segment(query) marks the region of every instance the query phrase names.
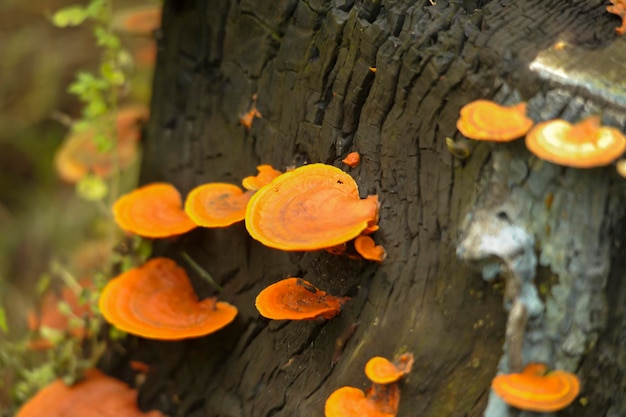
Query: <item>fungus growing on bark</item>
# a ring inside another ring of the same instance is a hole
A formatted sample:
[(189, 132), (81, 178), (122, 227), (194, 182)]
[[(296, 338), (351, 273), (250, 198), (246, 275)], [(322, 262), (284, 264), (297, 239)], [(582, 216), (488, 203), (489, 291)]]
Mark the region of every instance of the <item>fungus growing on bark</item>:
[(119, 11), (114, 14), (112, 26), (116, 31), (137, 35), (150, 35), (161, 25), (162, 9), (160, 6), (155, 5), (151, 6), (142, 6)]
[(609, 0), (612, 4), (611, 6), (607, 6), (606, 9), (609, 13), (614, 14), (622, 18), (622, 23), (620, 27), (615, 28), (615, 30), (618, 34), (623, 35), (626, 31), (626, 0)]
[(19, 410), (16, 417), (87, 417), (91, 416), (106, 417), (165, 417), (160, 411), (141, 412), (137, 406), (137, 391), (132, 389), (122, 382), (110, 377), (95, 369), (87, 370), (83, 380), (72, 386), (65, 385), (63, 381), (59, 379), (42, 389)]
[(507, 142), (524, 136), (533, 125), (534, 121), (526, 116), (526, 103), (522, 102), (510, 107), (502, 106), (494, 102), (486, 100), (476, 100), (464, 106), (460, 112), (460, 117), (457, 122), (457, 129), (466, 137), (472, 139), (499, 142)]
[(283, 173), (275, 169), (271, 165), (265, 164), (257, 166), (258, 174), (255, 176), (251, 176), (245, 177), (242, 181), (242, 185), (246, 190), (256, 191), (273, 181), (277, 177)]
[(359, 235), (354, 241), (354, 246), (357, 252), (365, 259), (375, 261), (380, 263), (387, 257), (386, 253), (382, 245), (376, 245), (373, 239), (368, 235)]
[(275, 320), (310, 320), (319, 318), (330, 319), (339, 314), (342, 304), (348, 299), (336, 297), (318, 289), (306, 280), (294, 276), (280, 281), (267, 287), (259, 293), (256, 299), (256, 308), (263, 317)]
[(199, 301), (184, 270), (173, 261), (166, 258), (153, 258), (140, 267), (131, 269), (110, 281), (102, 291), (99, 302), (99, 308), (105, 319), (116, 327), (126, 332), (151, 339), (174, 340), (197, 337), (213, 333), (232, 322), (237, 314), (237, 308), (225, 302), (220, 302), (215, 298), (209, 298)]
[(397, 384), (392, 384), (388, 385), (375, 385), (365, 392), (357, 388), (347, 386), (339, 388), (328, 397), (325, 406), (325, 417), (394, 417), (397, 413), (399, 405), (400, 391)]
[(160, 238), (183, 234), (196, 227), (196, 223), (190, 219), (183, 210), (180, 194), (173, 185), (166, 183), (154, 183), (139, 188), (119, 198), (113, 205), (114, 218), (119, 227), (126, 231), (145, 237)]
[(405, 353), (398, 357), (392, 362), (385, 358), (379, 356), (371, 358), (366, 364), (365, 369), (365, 373), (369, 380), (377, 384), (389, 384), (397, 381), (411, 371), (414, 359), (412, 353)]
[(495, 377), (492, 382), (492, 388), (497, 395), (501, 397), (503, 401), (510, 405), (523, 410), (538, 412), (553, 412), (566, 407), (573, 402), (579, 393), (580, 387), (579, 381), (575, 374), (560, 370), (546, 372), (546, 366), (538, 363), (529, 363), (521, 373), (501, 374)]
[(116, 135), (116, 153), (101, 151), (96, 141), (97, 130), (93, 128), (78, 132), (72, 132), (63, 142), (56, 152), (54, 158), (54, 163), (57, 173), (61, 179), (69, 183), (75, 183), (89, 173), (105, 178), (113, 173), (116, 167), (120, 169), (126, 168), (136, 159), (138, 143), (140, 138), (141, 132), (140, 122), (147, 120), (148, 116), (148, 109), (144, 106), (135, 105), (122, 108), (118, 111), (115, 117)]
[(256, 106), (257, 94), (252, 95), (252, 103), (249, 110), (240, 118), (240, 123), (248, 130), (250, 129), (255, 118), (263, 118), (262, 114), (258, 110)]
[(377, 223), (378, 217), (378, 198), (374, 195), (360, 200), (356, 182), (347, 174), (335, 167), (323, 164), (312, 164), (297, 168), (278, 177), (268, 186), (261, 189), (251, 198), (246, 211), (246, 227), (251, 236), (265, 245), (274, 248), (289, 251), (302, 251), (323, 249), (341, 244), (354, 238), (367, 228)]
[(526, 136), (526, 145), (530, 151), (542, 159), (556, 164), (578, 168), (590, 168), (608, 165), (620, 156), (626, 149), (626, 137), (616, 128), (600, 126), (600, 116), (591, 116), (573, 125), (566, 121), (559, 119), (546, 121), (535, 126)]
[(352, 168), (355, 168), (360, 162), (360, 154), (357, 152), (350, 152), (342, 161), (342, 162)]
[(185, 202), (185, 212), (193, 222), (200, 226), (211, 228), (218, 227), (226, 227), (231, 225), (244, 219), (247, 205), (254, 192), (252, 191), (244, 191), (236, 185), (225, 183), (206, 183), (195, 188), (189, 193)]

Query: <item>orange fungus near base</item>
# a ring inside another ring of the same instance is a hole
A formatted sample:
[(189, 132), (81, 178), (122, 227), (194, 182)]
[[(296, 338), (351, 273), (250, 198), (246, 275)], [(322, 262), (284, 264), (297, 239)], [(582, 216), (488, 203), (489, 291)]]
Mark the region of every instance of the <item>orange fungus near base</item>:
[(356, 251), (365, 259), (374, 261), (378, 262), (382, 262), (386, 257), (386, 252), (382, 245), (376, 245), (373, 239), (368, 235), (360, 235), (355, 239), (354, 244)]
[(188, 195), (185, 204), (185, 212), (197, 225), (210, 228), (215, 227), (226, 227), (231, 225), (244, 219), (247, 205), (253, 193), (252, 191), (243, 192), (238, 186), (226, 183), (207, 183), (194, 188)]
[(357, 152), (350, 152), (342, 161), (342, 162), (352, 168), (355, 168), (360, 162), (360, 154)]
[(507, 142), (524, 136), (533, 125), (534, 121), (526, 116), (526, 103), (522, 102), (510, 107), (502, 106), (494, 102), (486, 100), (476, 100), (464, 106), (460, 112), (460, 117), (457, 122), (457, 128), (465, 137), (476, 140), (482, 140), (500, 142)]
[(105, 375), (97, 369), (87, 370), (83, 380), (70, 387), (66, 385), (59, 379), (42, 389), (19, 410), (15, 417), (151, 417), (166, 417), (158, 411), (142, 412), (137, 405), (137, 391), (128, 387), (125, 383)]
[(392, 417), (396, 416), (399, 404), (399, 389), (396, 383), (388, 386), (379, 385), (368, 389), (366, 393), (357, 388), (347, 386), (339, 388), (328, 397), (325, 406), (325, 417)]
[(575, 375), (565, 371), (557, 370), (546, 373), (546, 366), (538, 363), (532, 363), (527, 365), (521, 373), (501, 374), (495, 377), (492, 382), (492, 388), (496, 394), (502, 398), (507, 404), (523, 410), (538, 412), (553, 412), (564, 408), (571, 404), (578, 395), (580, 390), (580, 384), (578, 379)]
[(283, 173), (277, 170), (276, 170), (270, 165), (265, 164), (257, 166), (258, 174), (255, 176), (251, 176), (245, 177), (242, 181), (242, 185), (246, 190), (256, 191), (273, 181), (277, 177)]
[(304, 279), (292, 277), (266, 287), (256, 298), (256, 306), (260, 314), (267, 318), (275, 320), (308, 320), (320, 318), (330, 319), (340, 313), (341, 305), (348, 299), (335, 297), (320, 290)]
[(626, 137), (616, 128), (601, 126), (599, 116), (591, 116), (573, 125), (566, 121), (559, 119), (546, 121), (535, 126), (526, 136), (526, 145), (530, 151), (542, 159), (556, 164), (578, 168), (590, 168), (608, 165), (622, 155), (626, 149)]
[(197, 226), (183, 210), (180, 194), (173, 185), (165, 183), (154, 183), (139, 188), (119, 198), (113, 205), (114, 218), (119, 227), (126, 231), (145, 237), (160, 238), (183, 234)]
[(609, 13), (614, 14), (618, 16), (623, 20), (621, 26), (615, 28), (615, 30), (618, 34), (623, 35), (626, 31), (626, 0), (609, 0), (612, 4), (611, 6), (607, 6), (606, 9)]
[(379, 356), (371, 358), (366, 364), (365, 369), (366, 376), (373, 382), (377, 384), (389, 384), (397, 381), (405, 375), (409, 373), (412, 367), (414, 359), (412, 353), (406, 353), (401, 355), (392, 362), (385, 358)]
[(270, 185), (262, 188), (251, 198), (246, 211), (246, 227), (251, 236), (265, 245), (274, 248), (289, 251), (302, 251), (323, 249), (341, 244), (355, 238), (364, 230), (378, 221), (378, 198), (374, 195), (360, 200), (357, 185), (353, 178), (336, 167), (323, 164), (312, 164), (300, 167), (281, 175), (272, 181)]
[(100, 311), (106, 320), (120, 329), (129, 333), (148, 338), (166, 340), (176, 340), (201, 336), (213, 333), (232, 322), (237, 314), (237, 309), (230, 304), (211, 298), (199, 301), (184, 270), (173, 261), (166, 258), (153, 258), (140, 267), (134, 268), (111, 280), (102, 291), (99, 302)]

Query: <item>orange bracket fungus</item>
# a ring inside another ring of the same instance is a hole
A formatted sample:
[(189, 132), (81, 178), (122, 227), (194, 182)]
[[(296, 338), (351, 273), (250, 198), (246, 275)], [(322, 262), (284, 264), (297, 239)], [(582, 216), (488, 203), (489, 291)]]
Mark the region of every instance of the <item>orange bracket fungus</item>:
[(366, 364), (365, 369), (365, 373), (368, 378), (369, 379), (376, 384), (389, 384), (397, 381), (411, 371), (414, 359), (412, 353), (406, 353), (401, 355), (392, 362), (385, 358), (379, 356), (371, 358)]
[(476, 100), (464, 106), (460, 112), (460, 117), (457, 122), (457, 129), (466, 137), (472, 139), (499, 142), (508, 142), (521, 137), (525, 135), (532, 126), (534, 121), (526, 116), (526, 103), (522, 102), (510, 107), (502, 106), (494, 102), (486, 100)]
[(125, 383), (110, 377), (95, 369), (91, 369), (86, 372), (84, 379), (72, 386), (67, 386), (59, 379), (42, 389), (19, 410), (16, 417), (111, 417), (165, 417), (160, 411), (141, 412), (137, 405), (137, 391), (128, 387)]
[(254, 191), (244, 191), (236, 185), (225, 183), (207, 183), (194, 188), (188, 195), (185, 204), (185, 212), (197, 225), (210, 228), (215, 227), (226, 227), (231, 225), (244, 219), (247, 205)]
[(275, 320), (310, 320), (320, 318), (329, 319), (339, 314), (342, 304), (348, 299), (336, 297), (318, 289), (306, 280), (294, 276), (280, 281), (267, 287), (259, 293), (256, 299), (256, 308), (263, 317)]
[(374, 261), (378, 262), (382, 262), (386, 257), (386, 252), (381, 245), (376, 245), (374, 241), (370, 236), (366, 235), (360, 235), (355, 239), (354, 244), (356, 251), (365, 259)]
[(196, 227), (196, 223), (190, 219), (183, 210), (180, 194), (173, 185), (165, 183), (154, 183), (139, 188), (119, 198), (113, 206), (113, 212), (116, 223), (124, 230), (144, 237), (157, 238), (167, 237), (185, 233)]
[(197, 337), (213, 333), (232, 322), (237, 314), (237, 308), (227, 303), (211, 298), (199, 301), (184, 270), (173, 261), (166, 258), (153, 258), (140, 267), (131, 269), (110, 281), (102, 291), (99, 302), (99, 308), (105, 319), (116, 327), (131, 334), (153, 339), (174, 340)]
[(360, 154), (357, 152), (350, 152), (342, 161), (342, 162), (352, 168), (355, 168), (360, 162)]
[(560, 410), (570, 405), (579, 394), (580, 386), (578, 378), (573, 374), (559, 370), (546, 372), (546, 365), (535, 363), (529, 363), (521, 373), (501, 374), (495, 377), (492, 382), (492, 389), (505, 403), (522, 410), (538, 412), (551, 412)]
[(126, 9), (115, 13), (112, 26), (115, 30), (135, 35), (150, 35), (160, 26), (161, 22), (162, 10), (161, 6), (156, 5), (152, 6), (144, 6)]
[(609, 13), (614, 14), (622, 18), (622, 23), (620, 27), (615, 28), (615, 30), (618, 34), (623, 35), (626, 31), (626, 0), (609, 0), (612, 4), (611, 6), (607, 6), (606, 9)]
[(390, 385), (379, 385), (371, 388), (365, 393), (360, 389), (348, 386), (342, 387), (333, 392), (327, 399), (325, 406), (325, 417), (392, 417), (396, 416), (398, 409), (400, 396), (398, 384), (392, 384)]
[(566, 121), (560, 119), (543, 122), (534, 127), (526, 136), (526, 145), (528, 149), (540, 158), (556, 164), (578, 168), (590, 168), (608, 165), (621, 156), (626, 149), (626, 137), (616, 128), (600, 126), (600, 116), (591, 116), (573, 125)]
[(277, 170), (276, 170), (270, 165), (265, 164), (257, 166), (258, 174), (255, 176), (251, 176), (245, 177), (242, 181), (242, 185), (246, 190), (256, 191), (273, 181), (277, 177), (283, 173)]
[(357, 185), (353, 178), (336, 167), (323, 164), (312, 164), (300, 167), (279, 176), (268, 186), (261, 188), (251, 199), (247, 207), (245, 221), (247, 230), (253, 238), (270, 247), (288, 251), (303, 251), (323, 249), (341, 244), (354, 238), (371, 225), (376, 224), (378, 219), (378, 198), (374, 195), (360, 200)]

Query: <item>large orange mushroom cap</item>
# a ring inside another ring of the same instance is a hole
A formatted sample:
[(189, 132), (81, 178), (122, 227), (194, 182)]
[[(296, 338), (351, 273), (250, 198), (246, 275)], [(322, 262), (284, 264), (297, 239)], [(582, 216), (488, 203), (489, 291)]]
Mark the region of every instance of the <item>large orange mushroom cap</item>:
[(165, 417), (160, 411), (141, 412), (137, 406), (137, 391), (120, 381), (105, 375), (97, 370), (93, 369), (86, 372), (85, 379), (70, 387), (64, 384), (62, 380), (57, 380), (41, 390), (18, 411), (16, 417), (139, 417)]
[(365, 369), (366, 376), (373, 382), (377, 384), (389, 384), (397, 381), (405, 375), (409, 373), (412, 367), (414, 359), (412, 353), (405, 353), (392, 362), (385, 358), (379, 356), (371, 358), (366, 364)]
[(107, 321), (123, 331), (150, 339), (175, 340), (203, 336), (217, 331), (233, 321), (237, 314), (236, 307), (212, 298), (199, 301), (184, 270), (173, 261), (166, 258), (154, 258), (137, 268), (131, 269), (109, 282), (101, 293), (99, 304), (100, 311)]
[(257, 166), (258, 174), (255, 176), (250, 176), (246, 177), (242, 180), (242, 184), (245, 189), (253, 191), (256, 191), (273, 181), (274, 179), (283, 173), (275, 169), (271, 165), (265, 164)]
[(399, 404), (399, 387), (395, 384), (387, 386), (379, 386), (369, 389), (367, 394), (357, 388), (347, 386), (339, 388), (328, 397), (325, 406), (325, 417), (395, 417)]
[(494, 102), (486, 100), (476, 100), (464, 106), (460, 112), (460, 117), (457, 122), (457, 129), (466, 137), (472, 139), (499, 142), (507, 142), (524, 136), (533, 125), (534, 121), (526, 116), (526, 103), (522, 102), (510, 107), (502, 106)]
[(561, 370), (557, 370), (546, 373), (546, 365), (530, 362), (521, 373), (501, 374), (495, 377), (492, 382), (492, 388), (496, 394), (502, 398), (507, 404), (523, 410), (538, 412), (553, 412), (566, 407), (571, 404), (578, 395), (580, 390), (580, 384), (576, 375)]
[(196, 227), (196, 225), (183, 210), (180, 194), (173, 185), (165, 183), (154, 183), (139, 188), (119, 198), (113, 205), (113, 212), (116, 223), (124, 230), (144, 237), (159, 238), (182, 234)]
[(289, 251), (302, 251), (323, 249), (341, 244), (354, 238), (378, 220), (378, 196), (369, 196), (365, 199), (360, 199), (357, 185), (353, 178), (336, 167), (323, 164), (312, 164), (297, 168), (281, 175), (272, 181), (270, 185), (262, 188), (251, 198), (246, 211), (246, 227), (251, 236), (265, 245), (274, 248)]
[(573, 125), (566, 121), (560, 119), (543, 122), (534, 127), (526, 136), (526, 145), (528, 149), (540, 158), (556, 164), (578, 168), (590, 168), (608, 165), (623, 154), (626, 149), (626, 138), (618, 129), (601, 126), (599, 116), (592, 116)]
[(248, 191), (244, 192), (236, 185), (225, 183), (207, 183), (194, 188), (188, 195), (185, 204), (185, 212), (197, 225), (210, 228), (215, 227), (226, 227), (231, 225), (244, 219), (247, 205), (254, 191)]
[(265, 288), (256, 298), (256, 307), (260, 314), (267, 318), (275, 320), (309, 320), (319, 318), (330, 319), (340, 312), (341, 306), (346, 299), (332, 296), (318, 289), (306, 280), (294, 276), (280, 281)]

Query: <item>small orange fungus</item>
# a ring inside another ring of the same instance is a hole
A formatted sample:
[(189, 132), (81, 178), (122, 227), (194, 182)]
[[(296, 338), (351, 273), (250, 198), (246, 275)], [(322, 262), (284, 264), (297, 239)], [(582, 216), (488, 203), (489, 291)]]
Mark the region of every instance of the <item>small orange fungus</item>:
[(530, 151), (540, 158), (556, 164), (578, 168), (590, 168), (608, 165), (621, 156), (626, 149), (626, 137), (616, 128), (601, 126), (599, 116), (591, 116), (573, 125), (566, 121), (560, 119), (547, 121), (539, 124), (530, 131), (526, 138), (526, 145)]
[[(136, 159), (138, 144), (141, 134), (141, 122), (145, 122), (148, 117), (148, 109), (143, 106), (136, 105), (125, 107), (119, 110), (115, 117), (115, 123), (117, 138), (116, 155), (111, 151), (101, 151), (96, 141), (97, 130), (94, 128), (70, 134), (63, 142), (56, 152), (54, 158), (54, 163), (57, 173), (61, 179), (69, 183), (75, 183), (89, 173), (104, 178), (109, 176), (114, 172), (116, 158), (118, 168), (123, 169), (127, 167)], [(103, 124), (107, 117), (112, 117), (107, 115), (102, 118)]]
[(113, 18), (113, 28), (118, 31), (136, 35), (151, 35), (161, 24), (162, 10), (160, 6), (155, 5), (153, 6), (144, 6), (123, 10), (116, 12)]
[(240, 123), (248, 130), (251, 128), (254, 118), (263, 118), (262, 114), (258, 110), (256, 106), (256, 101), (258, 96), (255, 93), (252, 97), (252, 103), (249, 111), (240, 118)]
[(357, 388), (346, 386), (338, 389), (329, 396), (325, 404), (325, 417), (395, 417), (398, 410), (400, 395), (399, 387), (395, 384), (389, 385), (376, 385), (365, 392)]
[(154, 183), (139, 188), (119, 198), (113, 206), (113, 212), (116, 223), (124, 230), (144, 237), (161, 238), (185, 233), (197, 226), (183, 210), (180, 194), (173, 185), (166, 183)]
[(385, 358), (377, 356), (372, 358), (366, 363), (365, 370), (366, 376), (373, 382), (377, 384), (388, 384), (396, 382), (405, 375), (409, 373), (412, 367), (414, 359), (412, 353), (406, 353), (401, 355), (392, 362)]
[(335, 297), (320, 290), (304, 279), (292, 277), (280, 281), (265, 288), (256, 298), (256, 308), (262, 316), (275, 320), (308, 320), (320, 318), (330, 319), (340, 313), (341, 305), (348, 299)]
[(579, 394), (580, 386), (578, 378), (573, 374), (560, 370), (551, 371), (546, 373), (546, 366), (542, 364), (532, 363), (527, 365), (521, 373), (501, 374), (495, 377), (492, 382), (492, 388), (496, 394), (502, 398), (507, 404), (523, 410), (538, 412), (552, 412), (569, 406)]
[(612, 4), (611, 6), (607, 6), (606, 9), (609, 13), (614, 14), (622, 18), (622, 23), (620, 27), (615, 28), (615, 30), (618, 34), (623, 35), (626, 31), (626, 0), (609, 0)]
[(378, 221), (378, 200), (376, 194), (360, 200), (357, 185), (351, 176), (333, 166), (322, 164), (312, 164), (300, 167), (279, 176), (268, 186), (262, 188), (251, 198), (246, 211), (246, 227), (251, 236), (265, 245), (274, 248), (289, 251), (303, 251), (323, 249), (341, 244), (354, 238)]
[(342, 162), (352, 168), (355, 168), (360, 162), (360, 154), (357, 152), (350, 152), (342, 161)]
[(219, 227), (226, 227), (243, 220), (245, 216), (246, 207), (253, 193), (252, 191), (243, 192), (242, 189), (235, 185), (226, 183), (207, 183), (194, 188), (188, 195), (185, 204), (185, 212), (197, 225), (210, 228)]
[(15, 417), (96, 417), (166, 417), (158, 411), (142, 412), (137, 405), (137, 391), (128, 387), (125, 383), (105, 375), (97, 369), (91, 369), (86, 372), (84, 379), (72, 386), (65, 385), (62, 380), (58, 379), (41, 390), (25, 404), (24, 404)]
[(354, 244), (356, 251), (365, 259), (374, 261), (378, 262), (382, 262), (386, 257), (386, 252), (382, 245), (376, 245), (373, 239), (368, 235), (360, 235), (355, 239)]
[(460, 112), (460, 117), (457, 122), (457, 129), (466, 137), (472, 139), (499, 142), (507, 142), (524, 136), (533, 125), (534, 121), (526, 116), (526, 103), (522, 102), (510, 107), (502, 106), (494, 102), (486, 100), (476, 100), (464, 106)]
[(232, 322), (237, 314), (237, 309), (230, 304), (211, 298), (199, 301), (184, 270), (173, 261), (166, 258), (153, 258), (140, 267), (131, 269), (110, 281), (102, 291), (99, 302), (100, 311), (107, 321), (123, 331), (150, 339), (175, 340), (202, 336), (213, 333)]
[(277, 177), (283, 173), (277, 170), (276, 170), (270, 165), (265, 164), (257, 166), (258, 174), (255, 176), (251, 176), (245, 177), (242, 181), (242, 185), (246, 190), (256, 191), (273, 181)]

